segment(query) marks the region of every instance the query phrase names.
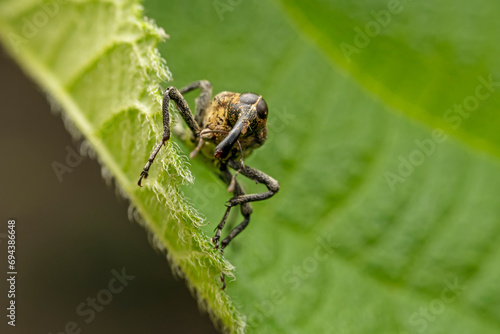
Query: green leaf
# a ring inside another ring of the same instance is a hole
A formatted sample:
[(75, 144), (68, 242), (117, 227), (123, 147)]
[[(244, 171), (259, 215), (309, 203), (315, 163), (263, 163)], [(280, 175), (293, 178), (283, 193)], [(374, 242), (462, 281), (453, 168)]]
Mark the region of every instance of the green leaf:
[(26, 71), (61, 107), (74, 135), (84, 134), (85, 142), (81, 149), (96, 155), (103, 166), (103, 174), (113, 176), (121, 193), (131, 201), (130, 214), (145, 224), (153, 232), (156, 246), (167, 249), (170, 262), (187, 280), (189, 286), (196, 291), (203, 306), (225, 326), (239, 332), (243, 326), (243, 321), (226, 294), (221, 291), (217, 280), (222, 270), (231, 277), (232, 266), (215, 251), (209, 239), (199, 228), (204, 221), (182, 193), (179, 185), (192, 183), (193, 178), (186, 164), (186, 159), (179, 155), (177, 145), (171, 142), (162, 150), (143, 189), (137, 186), (137, 180), (152, 148), (161, 139), (161, 96), (160, 85), (171, 77), (155, 46), (166, 37), (165, 32), (143, 16), (142, 8), (137, 0), (94, 0), (72, 1), (2, 0), (0, 4), (0, 36), (3, 44)]
[[(385, 10), (394, 1), (220, 1), (168, 2), (146, 0), (146, 13), (167, 29), (172, 38), (159, 49), (167, 57), (178, 87), (200, 78), (212, 81), (215, 91), (252, 91), (263, 94), (270, 107), (270, 140), (245, 162), (280, 180), (281, 190), (275, 197), (255, 204), (250, 225), (224, 253), (235, 267), (236, 280), (228, 284), (227, 292), (247, 319), (250, 333), (495, 333), (500, 329), (499, 247), (500, 215), (499, 115), (500, 94), (498, 85), (488, 91), (481, 80), (500, 81), (497, 35), (499, 2), (482, 0), (479, 4), (459, 1), (433, 3), (402, 1), (403, 11), (392, 15), (389, 23), (348, 61), (340, 48), (342, 42), (355, 46), (356, 26), (363, 30), (374, 19), (369, 12)], [(196, 177), (195, 186), (186, 190), (211, 223), (208, 234), (223, 214), (223, 204), (229, 197), (222, 185), (214, 185), (212, 173), (194, 159), (192, 169)], [(456, 104), (466, 103), (471, 110), (468, 117), (455, 113), (444, 114)], [(482, 95), (490, 94), (473, 109), (477, 86)], [(244, 183), (251, 191), (263, 191), (262, 187)], [(242, 218), (233, 216), (234, 225)]]

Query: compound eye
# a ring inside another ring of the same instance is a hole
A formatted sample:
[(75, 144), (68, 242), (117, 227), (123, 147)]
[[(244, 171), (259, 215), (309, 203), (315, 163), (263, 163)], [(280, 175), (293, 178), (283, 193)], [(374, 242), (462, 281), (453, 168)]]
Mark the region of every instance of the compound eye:
[(265, 99), (261, 99), (257, 105), (257, 110), (258, 116), (262, 119), (266, 119), (268, 114), (268, 108), (266, 102), (263, 100)]
[(259, 95), (252, 93), (245, 93), (240, 95), (240, 101), (245, 104), (249, 105), (253, 105), (259, 99)]
[[(245, 93), (240, 96), (240, 102), (248, 105), (252, 105), (254, 104), (259, 100), (260, 96), (256, 94), (252, 93)], [(266, 103), (262, 97), (256, 107), (258, 116), (262, 119), (266, 119), (267, 117), (268, 112), (268, 108)]]

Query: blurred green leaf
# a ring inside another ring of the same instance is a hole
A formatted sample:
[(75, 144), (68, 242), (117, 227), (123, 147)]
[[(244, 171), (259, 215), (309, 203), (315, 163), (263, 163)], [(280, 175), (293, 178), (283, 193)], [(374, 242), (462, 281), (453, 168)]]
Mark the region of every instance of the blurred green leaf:
[[(225, 252), (236, 268), (236, 280), (228, 285), (227, 292), (247, 317), (250, 333), (497, 333), (500, 328), (500, 278), (498, 245), (500, 206), (499, 125), (500, 87), (483, 85), (484, 80), (500, 81), (497, 13), (500, 6), (496, 1), (428, 3), (402, 0), (398, 14), (391, 14), (389, 22), (370, 38), (370, 43), (346, 59), (340, 43), (355, 45), (356, 32), (378, 22), (371, 12), (382, 14), (394, 1), (223, 1), (165, 2), (146, 0), (146, 12), (170, 33), (170, 41), (159, 46), (161, 53), (167, 57), (178, 87), (200, 78), (212, 81), (215, 93), (224, 90), (261, 92), (270, 106), (270, 139), (245, 163), (265, 171), (280, 181), (281, 191), (271, 199), (255, 204), (251, 224)], [(186, 190), (211, 223), (207, 235), (221, 218), (228, 195), (222, 185), (213, 185), (213, 175), (194, 159), (192, 169), (197, 177), (194, 187)], [(456, 104), (466, 104), (471, 116), (446, 112)], [(247, 187), (256, 192), (263, 189), (247, 182)], [(241, 217), (233, 217), (233, 225), (240, 221)]]
[[(439, 127), (447, 130), (477, 151), (485, 151), (500, 157), (500, 139), (497, 122), (490, 121), (497, 119), (497, 108), (500, 103), (500, 94), (491, 94), (500, 90), (500, 44), (495, 42), (500, 31), (500, 22), (494, 14), (499, 12), (500, 5), (497, 1), (481, 0), (473, 4), (463, 1), (446, 1), (436, 5), (432, 3), (407, 0), (373, 0), (368, 2), (310, 1), (282, 1), (284, 9), (294, 22), (337, 67), (345, 71), (372, 96), (382, 100), (389, 107), (418, 120), (430, 127)], [(484, 80), (489, 83), (488, 88), (476, 89)], [(472, 97), (477, 94), (486, 97), (476, 102)]]

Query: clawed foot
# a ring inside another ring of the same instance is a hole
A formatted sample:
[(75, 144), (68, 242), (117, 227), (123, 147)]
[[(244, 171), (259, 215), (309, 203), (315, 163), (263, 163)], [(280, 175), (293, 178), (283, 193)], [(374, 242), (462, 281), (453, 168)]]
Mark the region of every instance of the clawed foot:
[(214, 245), (214, 248), (217, 249), (219, 248), (219, 241), (220, 237), (216, 235), (217, 236), (214, 236), (211, 240)]
[[(211, 240), (214, 245), (215, 245), (215, 249), (219, 249), (220, 246), (220, 242), (219, 244), (220, 237), (218, 236), (214, 236)], [(224, 290), (226, 287), (225, 275), (223, 272), (219, 278), (219, 279), (222, 284), (221, 290)], [(223, 250), (224, 250), (223, 246), (224, 246), (223, 244), (222, 247), (220, 249), (221, 255), (223, 255)]]
[(148, 177), (148, 173), (144, 171), (140, 174), (140, 177), (137, 184), (138, 184), (138, 186), (142, 187), (141, 183), (143, 178), (147, 179)]
[(220, 279), (220, 281), (222, 284), (221, 290), (224, 290), (226, 287), (225, 275), (226, 274), (222, 273), (219, 279)]
[[(220, 231), (217, 231), (216, 235), (211, 239), (212, 243), (214, 243), (215, 247), (213, 248), (218, 249), (220, 249), (220, 252), (223, 257), (223, 253), (225, 245), (224, 242), (220, 243)], [(224, 290), (226, 287), (225, 275), (226, 274), (222, 273), (219, 279), (222, 284), (221, 290)]]
[[(231, 204), (231, 199), (226, 207), (227, 206), (226, 212), (225, 213), (221, 221), (217, 227), (215, 229), (215, 235), (211, 240), (214, 245), (215, 245), (215, 249), (219, 249), (221, 253), (222, 257), (223, 255), (224, 249), (227, 245), (228, 243), (227, 238), (220, 242), (221, 232), (227, 220), (230, 211), (233, 204)], [(220, 277), (220, 280), (223, 285), (222, 290), (224, 290), (226, 286), (225, 277), (224, 273), (222, 273)]]

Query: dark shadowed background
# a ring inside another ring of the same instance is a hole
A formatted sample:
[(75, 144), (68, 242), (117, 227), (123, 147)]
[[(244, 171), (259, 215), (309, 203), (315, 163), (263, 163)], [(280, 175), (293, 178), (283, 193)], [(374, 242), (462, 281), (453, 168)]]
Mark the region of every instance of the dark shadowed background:
[[(68, 322), (74, 321), (83, 333), (216, 333), (207, 315), (201, 313), (182, 280), (174, 278), (165, 257), (151, 247), (145, 229), (127, 218), (128, 202), (116, 195), (114, 186), (107, 186), (102, 178), (99, 163), (86, 157), (73, 169), (66, 164), (67, 149), (78, 151), (79, 143), (73, 139), (66, 129), (60, 116), (52, 113), (44, 93), (30, 81), (4, 51), (0, 49), (0, 93), (1, 99), (0, 150), (1, 163), (0, 172), (0, 207), (1, 217), (0, 234), (1, 310), (7, 308), (6, 287), (6, 273), (7, 247), (6, 236), (8, 219), (16, 219), (17, 249), (16, 328), (7, 327), (3, 310), (0, 333), (63, 333)], [(120, 272), (124, 269), (127, 275), (135, 276), (121, 292), (112, 295), (112, 300), (87, 324), (88, 315), (82, 317), (76, 313), (77, 306), (89, 298), (95, 298), (101, 289), (108, 289), (108, 284), (113, 277), (112, 270)], [(61, 183), (52, 167), (54, 162), (67, 166), (73, 171), (63, 173)]]

